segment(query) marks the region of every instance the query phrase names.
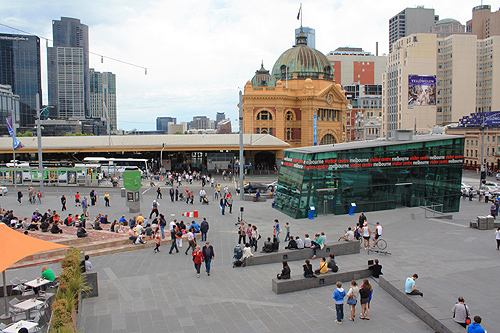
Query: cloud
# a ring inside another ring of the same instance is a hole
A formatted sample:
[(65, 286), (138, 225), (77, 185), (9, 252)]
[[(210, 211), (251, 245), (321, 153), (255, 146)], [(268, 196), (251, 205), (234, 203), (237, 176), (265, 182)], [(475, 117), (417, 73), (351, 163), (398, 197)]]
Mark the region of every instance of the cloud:
[[(148, 68), (146, 76), (143, 69), (106, 59), (101, 64), (101, 57), (90, 56), (90, 66), (99, 71), (110, 71), (116, 74), (117, 84), (118, 126), (122, 128), (154, 129), (156, 116), (175, 116), (180, 121), (190, 121), (194, 115), (206, 115), (214, 119), (216, 112), (225, 112), (232, 120), (237, 118), (238, 92), (260, 67), (261, 60), (269, 71), (281, 53), (294, 45), (294, 30), (300, 24), (296, 19), (299, 2), (284, 0), (263, 1), (217, 0), (159, 1), (108, 0), (72, 1), (47, 0), (37, 1), (22, 1), (0, 3), (1, 22), (46, 37), (51, 37), (51, 21), (64, 16), (78, 18), (90, 28), (90, 51)], [(388, 19), (405, 8), (415, 6), (413, 1), (381, 0), (377, 2), (365, 0), (313, 0), (303, 3), (303, 24), (316, 29), (316, 48), (325, 53), (342, 46), (362, 47), (366, 51), (375, 52), (375, 42), (379, 42), (379, 54), (388, 52)], [(445, 0), (434, 3), (436, 12), (441, 18), (452, 17), (464, 23), (471, 18), (471, 3), (465, 0)], [(45, 43), (42, 43), (43, 78), (46, 79), (46, 60)], [(500, 1), (492, 1), (492, 8), (497, 9)], [(46, 81), (44, 82), (44, 96), (47, 101)], [(2, 27), (1, 32), (13, 32)]]

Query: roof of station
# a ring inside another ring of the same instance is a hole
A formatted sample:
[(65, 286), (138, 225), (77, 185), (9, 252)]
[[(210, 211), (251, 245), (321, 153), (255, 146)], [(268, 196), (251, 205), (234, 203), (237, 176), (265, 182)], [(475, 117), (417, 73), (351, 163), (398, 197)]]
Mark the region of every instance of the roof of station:
[[(98, 136), (60, 136), (42, 137), (42, 142), (43, 152), (110, 152), (133, 151), (160, 151), (165, 144), (164, 151), (200, 151), (223, 150), (239, 150), (239, 134), (215, 134), (199, 135), (195, 134), (193, 135), (146, 135)], [(244, 134), (244, 150), (281, 150), (290, 147), (289, 144), (269, 134)], [(20, 153), (37, 153), (37, 137), (21, 137), (19, 139), (25, 147), (16, 151)], [(5, 153), (12, 152), (12, 138), (8, 137), (0, 137), (0, 153)]]
[(317, 153), (323, 153), (337, 151), (351, 150), (375, 147), (399, 145), (424, 142), (440, 141), (452, 139), (463, 138), (463, 136), (457, 135), (415, 135), (412, 140), (377, 140), (359, 141), (344, 143), (332, 144), (316, 146), (303, 147), (288, 149), (285, 152), (304, 153), (310, 154)]

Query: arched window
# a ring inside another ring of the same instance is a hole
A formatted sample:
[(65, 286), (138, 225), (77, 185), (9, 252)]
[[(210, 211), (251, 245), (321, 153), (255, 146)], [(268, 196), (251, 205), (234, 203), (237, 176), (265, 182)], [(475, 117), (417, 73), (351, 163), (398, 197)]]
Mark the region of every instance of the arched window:
[(320, 142), (320, 145), (324, 145), (333, 144), (335, 143), (335, 139), (333, 135), (331, 134), (328, 134), (324, 135)]
[(291, 128), (287, 128), (286, 131), (286, 140), (293, 140), (293, 134)]
[(272, 120), (272, 114), (268, 111), (260, 111), (257, 115), (257, 120)]
[(291, 111), (287, 111), (285, 117), (286, 120), (289, 121), (293, 121), (295, 117), (294, 118), (294, 113)]

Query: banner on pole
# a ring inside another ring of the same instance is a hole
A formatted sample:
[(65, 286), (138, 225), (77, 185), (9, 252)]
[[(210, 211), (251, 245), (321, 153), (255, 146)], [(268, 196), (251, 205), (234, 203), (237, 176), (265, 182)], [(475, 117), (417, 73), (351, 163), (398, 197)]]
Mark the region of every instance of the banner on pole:
[(15, 136), (14, 133), (13, 125), (12, 116), (10, 116), (6, 118), (6, 121), (8, 129), (9, 134), (10, 134), (14, 141), (14, 150), (17, 150), (22, 148), (25, 147)]

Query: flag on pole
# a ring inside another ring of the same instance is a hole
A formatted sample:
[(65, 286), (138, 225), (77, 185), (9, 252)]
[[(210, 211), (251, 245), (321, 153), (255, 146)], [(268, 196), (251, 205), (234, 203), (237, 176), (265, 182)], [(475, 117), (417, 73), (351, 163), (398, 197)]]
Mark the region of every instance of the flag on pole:
[(8, 129), (9, 134), (11, 135), (14, 141), (14, 150), (20, 149), (24, 147), (26, 147), (15, 137), (13, 127), (12, 116), (10, 116), (6, 118), (6, 121)]
[(301, 9), (302, 3), (299, 8), (299, 11), (297, 16), (297, 20), (301, 19), (300, 18), (301, 13)]

